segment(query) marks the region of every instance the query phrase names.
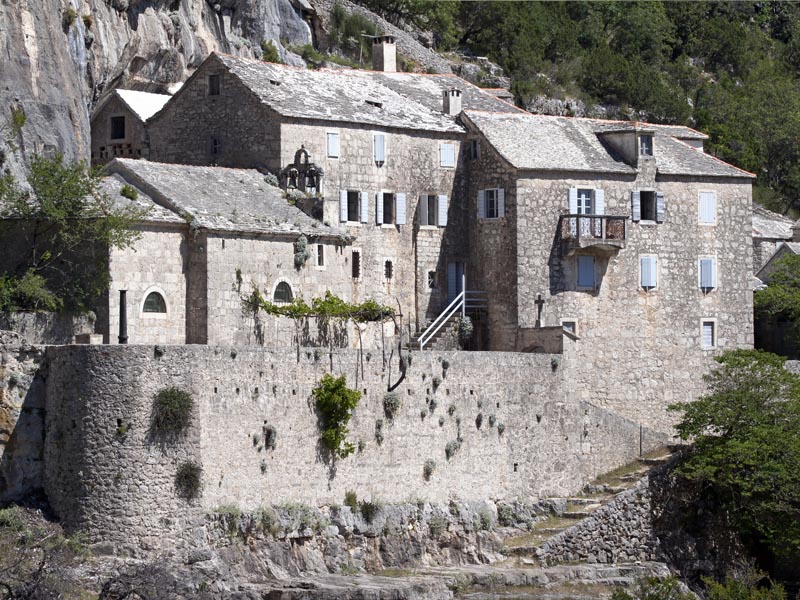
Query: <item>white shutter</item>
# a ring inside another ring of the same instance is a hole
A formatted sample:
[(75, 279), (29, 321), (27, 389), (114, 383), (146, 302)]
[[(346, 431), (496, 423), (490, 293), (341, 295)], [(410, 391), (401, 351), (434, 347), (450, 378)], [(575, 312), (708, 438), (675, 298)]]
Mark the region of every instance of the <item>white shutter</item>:
[(368, 221), (368, 192), (360, 192), (360, 219), (362, 223), (367, 223)]
[(577, 188), (570, 188), (568, 197), (569, 207), (569, 214), (577, 214), (578, 210), (577, 192)]
[(665, 198), (663, 192), (656, 192), (656, 222), (660, 223), (664, 222), (665, 208)]
[(337, 133), (327, 133), (327, 156), (333, 158), (338, 158), (340, 153), (339, 134)]
[(345, 223), (348, 219), (348, 205), (347, 190), (340, 190), (340, 221)]
[(445, 195), (438, 195), (437, 204), (438, 213), (437, 226), (443, 227), (447, 225), (448, 205), (448, 197)]
[(405, 225), (407, 220), (407, 210), (406, 193), (398, 193), (395, 197), (396, 208), (395, 223), (399, 225)]
[(704, 321), (702, 324), (702, 331), (703, 339), (702, 343), (704, 348), (710, 348), (714, 347), (714, 321)]
[(631, 194), (631, 209), (632, 221), (641, 221), (641, 196), (639, 191), (632, 191)]
[(385, 162), (386, 156), (386, 151), (385, 134), (374, 134), (374, 160), (381, 163)]
[(700, 287), (706, 290), (716, 288), (716, 260), (713, 258), (701, 258), (699, 262), (700, 264)]
[(378, 225), (383, 224), (384, 217), (383, 210), (383, 192), (378, 192), (376, 195), (376, 221)]
[(501, 218), (505, 216), (504, 198), (504, 189), (499, 187), (496, 191), (497, 199), (497, 217)]
[(605, 206), (604, 199), (604, 189), (594, 189), (594, 214), (599, 215), (605, 215), (604, 210)]
[(578, 287), (593, 287), (595, 282), (594, 277), (594, 266), (595, 264), (594, 257), (580, 255), (578, 258)]
[(716, 196), (714, 192), (701, 192), (699, 198), (699, 203), (700, 223), (711, 224), (716, 223)]
[(718, 284), (717, 283), (717, 268), (716, 259), (711, 258), (711, 284), (712, 288), (716, 288)]
[(455, 167), (455, 144), (449, 143), (442, 143), (440, 146), (440, 167)]
[(641, 273), (640, 282), (642, 288), (653, 288), (657, 286), (657, 257), (640, 257), (640, 269)]
[(477, 201), (478, 219), (486, 219), (486, 194), (485, 190), (480, 190), (478, 193)]

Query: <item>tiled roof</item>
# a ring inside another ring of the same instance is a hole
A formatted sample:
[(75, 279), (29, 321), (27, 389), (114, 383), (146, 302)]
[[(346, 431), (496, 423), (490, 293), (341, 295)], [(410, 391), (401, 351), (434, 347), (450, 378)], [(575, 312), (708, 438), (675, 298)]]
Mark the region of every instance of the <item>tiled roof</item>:
[(442, 113), (442, 92), (453, 87), (462, 90), (462, 106), (497, 111), (519, 111), (515, 107), (481, 91), (475, 86), (455, 76), (402, 73), (389, 73), (349, 69), (327, 69), (313, 70), (244, 59), (221, 54), (214, 54), (245, 86), (254, 92), (264, 103), (283, 116), (306, 119), (359, 123), (384, 127), (459, 133), (464, 129), (453, 118)]
[(225, 231), (296, 235), (301, 233), (314, 236), (345, 239), (348, 235), (343, 231), (327, 226), (312, 218), (287, 201), (282, 190), (266, 183), (263, 175), (255, 170), (235, 169), (149, 162), (144, 160), (118, 159), (106, 165), (106, 171), (119, 176), (153, 201), (179, 215), (193, 227)]
[(787, 240), (792, 239), (792, 226), (794, 222), (792, 219), (771, 211), (759, 205), (754, 203), (752, 223), (754, 237)]
[(577, 118), (527, 114), (500, 114), (491, 112), (465, 111), (465, 115), (503, 157), (515, 168), (523, 170), (544, 170), (616, 173), (635, 173), (636, 169), (626, 163), (601, 142), (600, 134), (635, 128), (653, 130), (657, 138), (655, 159), (658, 174), (705, 176), (738, 177), (752, 178), (752, 175), (704, 153), (677, 139), (703, 139), (702, 135), (689, 128)]

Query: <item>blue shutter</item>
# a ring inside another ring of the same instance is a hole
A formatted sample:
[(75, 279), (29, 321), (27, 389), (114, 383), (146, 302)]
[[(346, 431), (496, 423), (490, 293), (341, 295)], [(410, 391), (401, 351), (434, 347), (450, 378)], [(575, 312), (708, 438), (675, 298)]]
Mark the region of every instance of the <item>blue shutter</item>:
[(347, 222), (348, 218), (348, 205), (347, 190), (340, 190), (340, 222)]
[(504, 189), (500, 188), (496, 189), (497, 203), (497, 217), (501, 218), (505, 216), (505, 210), (504, 201), (505, 203), (504, 194)]
[(340, 153), (339, 134), (337, 133), (327, 133), (327, 156), (333, 158), (338, 158)]
[(448, 297), (448, 304), (453, 301), (459, 292), (457, 291), (458, 285), (457, 263), (449, 262), (447, 269), (448, 287), (447, 291)]
[(642, 288), (653, 288), (657, 286), (657, 257), (640, 257), (640, 268), (641, 272), (640, 283)]
[(716, 197), (714, 192), (700, 192), (699, 201), (700, 223), (711, 224), (716, 223)]
[(360, 219), (363, 224), (368, 222), (368, 192), (360, 192)]
[(705, 290), (716, 288), (716, 270), (715, 259), (711, 258), (700, 258), (700, 287)]
[(594, 257), (580, 255), (578, 258), (578, 281), (577, 283), (579, 287), (594, 287), (595, 282), (594, 275), (594, 268), (595, 264)]
[(383, 163), (386, 159), (386, 151), (385, 134), (374, 134), (374, 158), (375, 162)]
[(631, 217), (632, 221), (641, 221), (641, 197), (639, 191), (632, 191), (631, 194)]
[(395, 223), (399, 225), (405, 225), (407, 221), (407, 208), (406, 193), (398, 193), (395, 197), (396, 212), (395, 219)]
[(384, 215), (383, 210), (383, 192), (378, 192), (376, 195), (376, 221), (378, 225), (383, 224)]
[(481, 190), (478, 192), (477, 203), (477, 210), (479, 219), (486, 219), (486, 195), (485, 190)]
[(448, 205), (448, 197), (445, 195), (438, 195), (437, 204), (438, 215), (437, 226), (443, 227), (447, 225)]
[(656, 192), (656, 222), (660, 223), (664, 222), (665, 210), (665, 200), (663, 192)]

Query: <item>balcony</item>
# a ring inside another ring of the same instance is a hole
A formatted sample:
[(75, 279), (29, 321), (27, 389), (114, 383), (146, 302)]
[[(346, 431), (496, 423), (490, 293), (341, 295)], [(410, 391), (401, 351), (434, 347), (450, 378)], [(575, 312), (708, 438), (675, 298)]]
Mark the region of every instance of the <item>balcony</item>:
[(594, 215), (578, 214), (568, 214), (560, 216), (558, 230), (564, 254), (568, 256), (579, 250), (591, 249), (601, 253), (614, 253), (625, 247), (627, 216)]

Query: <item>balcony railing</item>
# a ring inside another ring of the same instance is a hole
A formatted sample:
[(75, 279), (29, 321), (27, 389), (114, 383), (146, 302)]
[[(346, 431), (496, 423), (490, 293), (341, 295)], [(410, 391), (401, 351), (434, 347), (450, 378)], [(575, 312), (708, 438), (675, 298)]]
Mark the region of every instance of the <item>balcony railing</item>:
[(599, 250), (607, 250), (614, 251), (625, 247), (626, 235), (626, 222), (629, 217), (623, 216), (574, 214), (568, 214), (560, 216), (559, 227), (560, 238), (570, 252), (577, 249), (595, 247)]

